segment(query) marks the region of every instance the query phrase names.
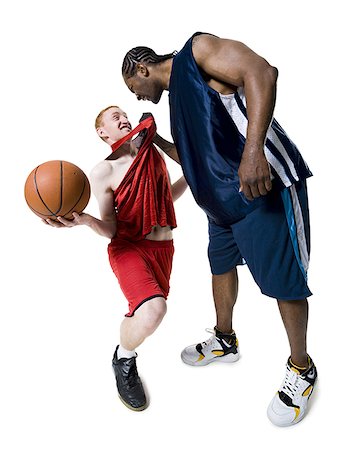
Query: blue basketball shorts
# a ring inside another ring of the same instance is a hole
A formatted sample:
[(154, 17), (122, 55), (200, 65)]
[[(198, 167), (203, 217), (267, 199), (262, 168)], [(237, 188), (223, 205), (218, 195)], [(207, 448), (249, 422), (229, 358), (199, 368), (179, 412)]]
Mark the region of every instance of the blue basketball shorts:
[(264, 295), (283, 300), (298, 300), (306, 298), (312, 294), (307, 285), (307, 273), (310, 250), (310, 227), (306, 181), (301, 181), (288, 188), (281, 190), (274, 189), (268, 193), (263, 204), (238, 222), (227, 226), (220, 226), (209, 220), (209, 242), (208, 253), (212, 274), (218, 275), (226, 273), (238, 265), (247, 264), (255, 281)]

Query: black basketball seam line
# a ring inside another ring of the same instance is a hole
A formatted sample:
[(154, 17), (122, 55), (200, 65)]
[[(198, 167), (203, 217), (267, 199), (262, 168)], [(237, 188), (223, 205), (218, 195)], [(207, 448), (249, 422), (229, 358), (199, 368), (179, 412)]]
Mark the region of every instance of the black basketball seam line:
[(56, 217), (55, 214), (51, 213), (50, 214), (46, 214), (33, 208), (31, 205), (28, 205), (31, 210), (35, 213), (39, 214), (41, 216), (45, 216), (47, 218), (54, 217), (52, 216)]
[[(45, 207), (50, 213), (51, 216), (55, 216), (55, 214), (47, 205), (44, 201), (41, 195), (40, 194), (39, 189), (37, 183), (36, 174), (37, 176), (37, 170), (39, 169), (40, 165), (36, 167), (34, 175), (34, 181), (37, 194), (39, 198)], [(44, 215), (46, 214), (43, 214), (38, 211), (36, 211), (40, 214)], [(32, 208), (31, 208), (34, 212), (36, 210)]]
[(73, 211), (75, 207), (79, 202), (82, 197), (85, 190), (86, 185), (87, 183), (86, 176), (84, 173), (85, 178), (84, 179), (84, 185), (81, 193), (76, 203), (64, 214), (62, 215), (64, 216), (68, 214), (72, 211)]
[(62, 161), (58, 161), (60, 162), (60, 197), (59, 208), (53, 213), (51, 214), (56, 217), (58, 216), (58, 212), (61, 210), (63, 201), (63, 193), (62, 195), (63, 189), (63, 168)]
[(63, 201), (63, 161), (60, 161), (60, 204), (59, 209), (55, 212), (57, 213), (61, 210)]

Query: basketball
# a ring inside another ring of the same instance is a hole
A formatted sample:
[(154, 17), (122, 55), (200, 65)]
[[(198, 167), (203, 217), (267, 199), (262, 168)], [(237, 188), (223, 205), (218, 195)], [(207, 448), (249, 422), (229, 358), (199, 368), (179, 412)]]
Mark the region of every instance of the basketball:
[(81, 213), (87, 205), (90, 197), (90, 186), (88, 178), (80, 168), (69, 162), (58, 160), (53, 160), (41, 164), (34, 169), (32, 171), (27, 178), (25, 185), (24, 193), (27, 204), (34, 214), (42, 218), (56, 220), (57, 215), (67, 219), (73, 219), (72, 212)]

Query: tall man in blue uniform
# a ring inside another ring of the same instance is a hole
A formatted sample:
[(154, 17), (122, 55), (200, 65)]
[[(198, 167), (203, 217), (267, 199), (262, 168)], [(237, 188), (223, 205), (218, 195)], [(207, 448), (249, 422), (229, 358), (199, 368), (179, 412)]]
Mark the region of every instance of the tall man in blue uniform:
[(212, 337), (201, 343), (184, 348), (181, 356), (184, 362), (193, 366), (205, 365), (215, 361), (233, 362), (239, 359), (238, 343), (232, 324), (232, 316), (238, 288), (237, 265), (247, 264), (256, 282), (264, 294), (277, 300), (290, 343), (291, 354), (287, 361), (285, 378), (279, 390), (270, 403), (267, 411), (269, 419), (277, 426), (287, 426), (297, 423), (304, 417), (317, 375), (315, 365), (307, 353), (306, 342), (308, 315), (307, 297), (311, 294), (306, 281), (310, 244), (306, 179), (312, 175), (294, 143), (289, 138), (273, 116), (276, 94), (277, 69), (242, 43), (203, 33), (195, 33), (178, 53), (158, 55), (148, 47), (135, 47), (126, 54), (122, 68), (125, 83), (138, 99), (158, 103), (164, 90), (169, 90), (171, 128), (176, 150), (160, 138), (155, 142), (181, 165), (196, 202), (207, 214), (209, 225), (209, 254), (217, 319)]

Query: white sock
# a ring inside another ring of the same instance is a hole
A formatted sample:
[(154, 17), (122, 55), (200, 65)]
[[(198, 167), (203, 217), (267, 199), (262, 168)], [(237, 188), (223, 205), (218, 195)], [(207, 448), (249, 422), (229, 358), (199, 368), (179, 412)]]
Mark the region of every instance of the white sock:
[(131, 351), (126, 349), (121, 345), (119, 345), (117, 352), (117, 357), (118, 359), (123, 358), (129, 358), (137, 356), (135, 351)]

